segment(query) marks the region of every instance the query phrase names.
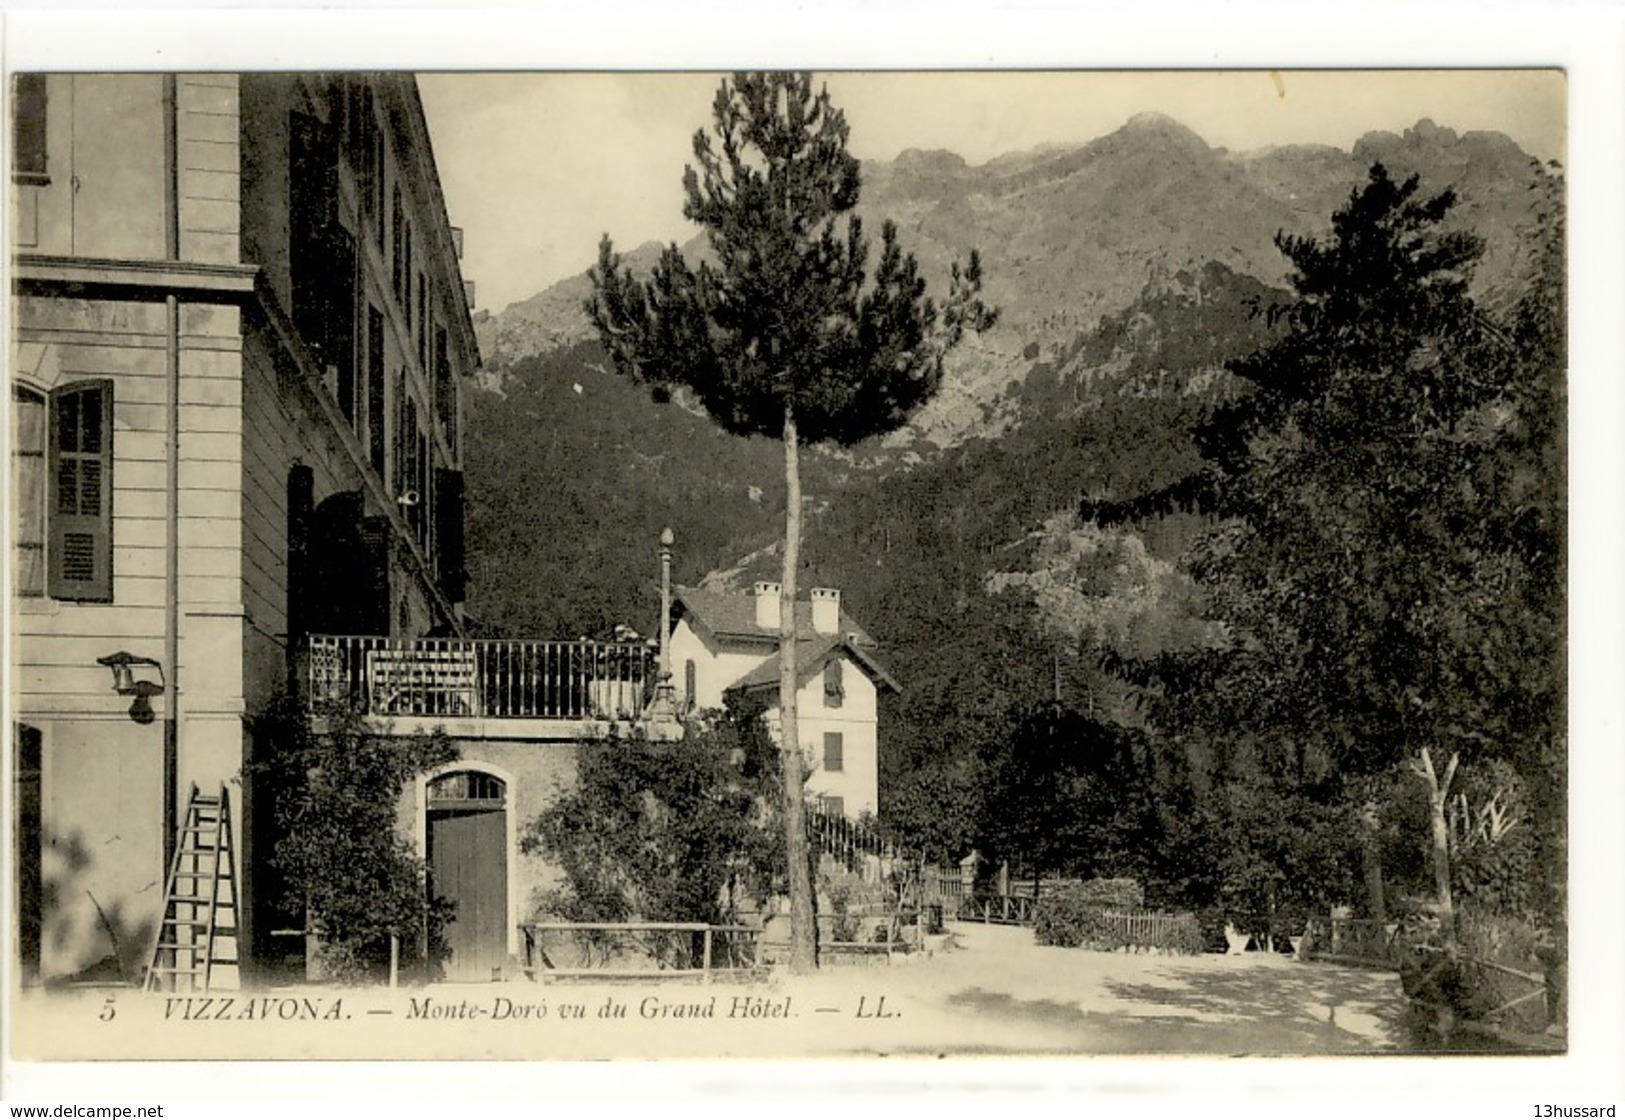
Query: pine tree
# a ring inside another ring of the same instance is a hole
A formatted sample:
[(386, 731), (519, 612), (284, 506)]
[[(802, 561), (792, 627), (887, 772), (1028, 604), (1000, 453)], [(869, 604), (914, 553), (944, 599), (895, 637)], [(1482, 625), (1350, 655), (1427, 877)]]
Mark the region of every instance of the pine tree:
[(1407, 758), (1429, 795), (1435, 886), (1447, 930), (1451, 904), (1445, 813), (1458, 763), (1505, 757), (1531, 773), (1558, 731), (1561, 620), (1560, 259), (1548, 229), (1530, 293), (1505, 328), (1470, 296), (1468, 279), (1482, 248), (1477, 238), (1444, 226), (1456, 199), (1451, 191), (1424, 198), (1416, 176), (1397, 182), (1379, 164), (1334, 218), (1329, 239), (1277, 238), (1293, 267), (1291, 300), (1277, 310), (1285, 333), (1229, 367), (1250, 389), (1195, 429), (1203, 469), (1158, 493), (1122, 502), (1085, 502), (1083, 513), (1109, 523), (1192, 504), (1218, 521), (1186, 559), (1229, 638), (1228, 649), (1165, 662), (1155, 681), (1166, 689), (1162, 722), (1277, 755), (1301, 787), (1336, 792), (1338, 781), (1382, 773)]
[(679, 387), (692, 393), (713, 419), (730, 433), (783, 439), (787, 495), (780, 620), (780, 703), (785, 827), (791, 898), (792, 971), (816, 967), (811, 878), (802, 804), (802, 769), (796, 713), (795, 597), (801, 530), (800, 444), (832, 441), (845, 446), (899, 428), (941, 385), (944, 357), (967, 329), (986, 329), (996, 315), (981, 302), (978, 254), (952, 272), (949, 296), (942, 306), (929, 299), (915, 259), (900, 248), (893, 223), (883, 224), (878, 264), (868, 273), (869, 243), (854, 209), (860, 193), (859, 163), (847, 150), (849, 131), (843, 115), (806, 74), (751, 73), (723, 81), (714, 101), (712, 131), (695, 134), (693, 164), (684, 171), (685, 216), (705, 229), (717, 263), (691, 266), (673, 243), (645, 282), (624, 270), (608, 236), (601, 242), (588, 311), (618, 371), (649, 386), (659, 400)]

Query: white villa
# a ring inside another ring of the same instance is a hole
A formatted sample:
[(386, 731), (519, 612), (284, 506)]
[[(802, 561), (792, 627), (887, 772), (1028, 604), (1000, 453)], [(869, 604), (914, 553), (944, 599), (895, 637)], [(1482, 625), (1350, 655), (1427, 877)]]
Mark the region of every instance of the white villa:
[[(796, 603), (799, 739), (809, 768), (808, 791), (827, 812), (852, 818), (878, 812), (878, 696), (880, 689), (898, 690), (898, 684), (874, 657), (876, 642), (841, 609), (839, 591), (814, 587), (809, 601)], [(759, 581), (751, 594), (733, 594), (681, 587), (674, 592), (670, 644), (671, 664), (679, 703), (688, 711), (722, 707), (729, 692), (761, 693), (767, 704), (765, 719), (777, 736), (778, 716), (780, 584)]]

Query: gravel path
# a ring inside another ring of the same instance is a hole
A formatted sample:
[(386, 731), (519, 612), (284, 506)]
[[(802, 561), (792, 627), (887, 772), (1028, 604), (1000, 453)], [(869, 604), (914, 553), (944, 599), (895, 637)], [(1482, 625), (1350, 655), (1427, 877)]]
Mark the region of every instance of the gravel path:
[(1329, 1055), (1398, 1051), (1404, 1044), (1395, 1022), (1403, 1007), (1397, 976), (1266, 955), (1180, 957), (1105, 953), (1036, 946), (1030, 929), (958, 923), (948, 944), (931, 953), (826, 967), (812, 977), (779, 976), (758, 984), (680, 982), (443, 984), (422, 988), (342, 990), (313, 986), (191, 1000), (144, 997), (127, 989), (27, 994), (14, 1005), (13, 1043), (21, 1057), (58, 1059), (229, 1058), (497, 1059), (934, 1057), (938, 1056)]
[(1257, 953), (1189, 957), (1094, 952), (1034, 945), (1030, 929), (956, 923), (950, 948), (883, 969), (850, 967), (827, 970), (818, 977), (817, 988), (854, 997), (870, 989), (887, 993), (888, 1007), (911, 1024), (891, 1031), (893, 1053), (939, 1052), (1125, 1054), (1332, 1054), (1395, 1051), (1403, 1044), (1397, 1020), (1404, 1006), (1397, 976), (1375, 971), (1299, 962), (1285, 956)]

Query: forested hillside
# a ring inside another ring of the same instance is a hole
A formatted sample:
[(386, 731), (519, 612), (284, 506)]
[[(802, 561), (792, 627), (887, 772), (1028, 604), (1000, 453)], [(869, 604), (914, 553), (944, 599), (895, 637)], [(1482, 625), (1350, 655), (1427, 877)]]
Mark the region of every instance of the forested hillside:
[[(1214, 896), (1218, 881), (1180, 885), (1170, 867), (1215, 867), (1216, 855), (1177, 847), (1214, 841), (1190, 822), (1273, 812), (1250, 778), (1218, 787), (1233, 746), (1151, 739), (1157, 691), (1123, 666), (1215, 651), (1227, 640), (1189, 566), (1189, 549), (1217, 524), (1211, 511), (1174, 507), (1102, 526), (1080, 520), (1077, 508), (1152, 494), (1204, 467), (1193, 432), (1253, 390), (1227, 367), (1279, 340), (1290, 327), (1294, 270), (1274, 235), (1323, 237), (1376, 160), (1421, 176), (1422, 194), (1457, 188), (1455, 204), (1440, 209), (1439, 236), (1474, 233), (1480, 250), (1467, 274), (1480, 312), (1507, 323), (1541, 264), (1534, 235), (1543, 176), (1507, 139), (1420, 125), (1402, 135), (1370, 135), (1351, 152), (1301, 147), (1239, 156), (1213, 149), (1175, 122), (1151, 116), (1081, 149), (1017, 154), (975, 168), (946, 153), (907, 153), (892, 164), (865, 167), (864, 211), (894, 215), (926, 266), (980, 246), (1002, 325), (950, 370), (942, 393), (905, 432), (844, 451), (810, 450), (802, 458), (807, 518), (801, 585), (839, 587), (845, 607), (875, 635), (904, 690), (883, 713), (882, 816), (942, 857), (976, 842), (1020, 859), (1087, 870), (1111, 864), (1102, 836), (1059, 838), (1044, 852), (1015, 850), (1046, 831), (987, 833), (986, 799), (1012, 782), (1093, 790), (1127, 765), (1137, 774), (1135, 821), (1111, 836), (1152, 827), (1168, 858), (1135, 865), (1173, 894)], [(657, 613), (657, 535), (668, 524), (677, 532), (676, 579), (744, 588), (755, 578), (776, 578), (784, 514), (780, 445), (728, 436), (681, 399), (659, 404), (611, 373), (578, 308), (585, 285), (571, 281), (484, 323), (491, 388), (473, 394), (468, 447), (473, 621), (486, 633), (571, 637), (626, 623), (646, 633)], [(1276, 807), (1311, 832), (1325, 806), (1301, 791)], [(1084, 759), (1060, 776), (1032, 758)]]

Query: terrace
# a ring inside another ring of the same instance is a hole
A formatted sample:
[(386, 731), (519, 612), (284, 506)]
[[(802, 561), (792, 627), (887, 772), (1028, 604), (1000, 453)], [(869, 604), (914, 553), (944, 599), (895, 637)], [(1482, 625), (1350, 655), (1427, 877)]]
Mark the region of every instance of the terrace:
[(613, 728), (640, 726), (653, 737), (674, 738), (681, 734), (667, 696), (661, 697), (657, 650), (642, 642), (491, 640), (312, 635), (307, 642), (305, 693), (313, 705), (340, 704), (384, 724), (391, 733), (412, 734), (438, 727), (454, 738), (497, 738), (563, 740), (606, 738)]

